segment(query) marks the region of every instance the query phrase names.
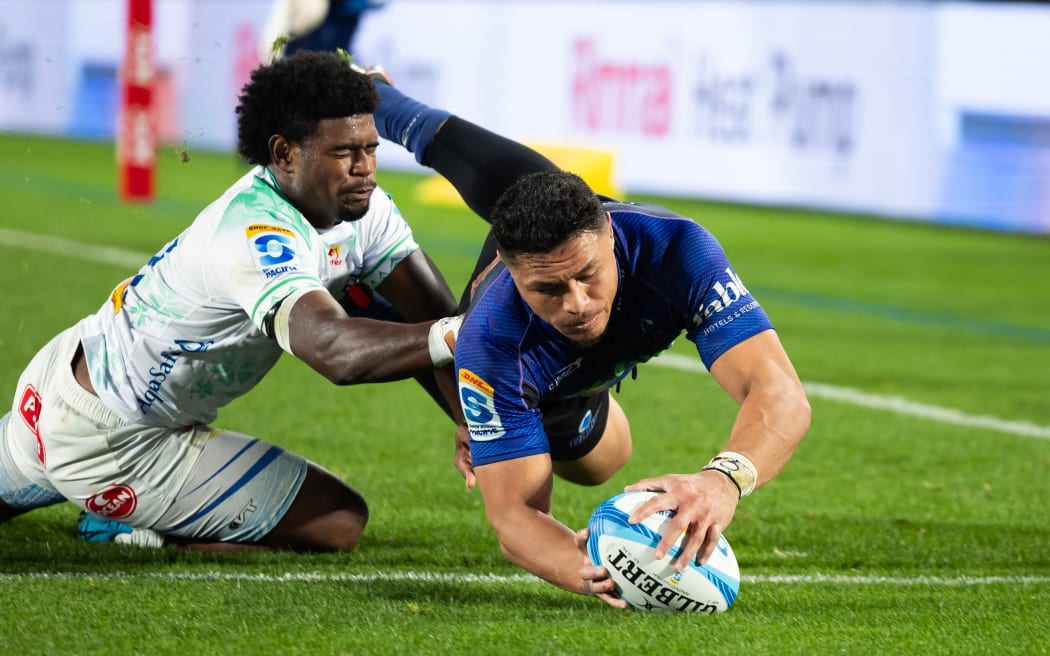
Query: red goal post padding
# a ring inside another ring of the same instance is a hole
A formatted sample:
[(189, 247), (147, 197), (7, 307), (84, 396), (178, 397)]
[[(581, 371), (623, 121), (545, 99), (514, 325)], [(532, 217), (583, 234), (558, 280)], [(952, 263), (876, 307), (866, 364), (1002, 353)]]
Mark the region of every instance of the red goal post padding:
[(152, 0), (127, 0), (127, 41), (120, 83), (121, 91), (120, 123), (118, 133), (117, 152), (120, 198), (126, 201), (151, 201), (154, 195), (154, 180), (156, 160), (157, 130), (154, 103), (155, 66), (153, 57)]

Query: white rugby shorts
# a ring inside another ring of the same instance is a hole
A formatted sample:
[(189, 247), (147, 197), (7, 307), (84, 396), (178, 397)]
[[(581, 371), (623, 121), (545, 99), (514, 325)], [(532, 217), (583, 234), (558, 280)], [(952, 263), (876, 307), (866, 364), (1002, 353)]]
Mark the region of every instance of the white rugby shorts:
[(0, 420), (0, 499), (17, 508), (38, 508), (66, 499), (95, 514), (139, 527), (201, 541), (255, 542), (268, 534), (284, 515), (299, 492), (307, 473), (306, 459), (251, 436), (200, 425), (177, 429), (127, 423), (76, 382), (70, 364), (80, 343), (75, 326), (59, 334), (35, 356), (18, 381), (11, 413)]

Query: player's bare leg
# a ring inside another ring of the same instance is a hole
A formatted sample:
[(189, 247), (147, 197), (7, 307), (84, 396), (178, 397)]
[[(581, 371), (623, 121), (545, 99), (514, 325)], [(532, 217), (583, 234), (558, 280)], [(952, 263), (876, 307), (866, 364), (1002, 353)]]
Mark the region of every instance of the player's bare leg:
[(270, 548), (312, 551), (351, 551), (357, 544), (368, 520), (368, 509), (365, 500), (358, 492), (334, 475), (316, 464), (310, 463), (306, 478), (294, 502), (278, 524), (259, 544)]
[(357, 544), (368, 520), (368, 509), (364, 499), (357, 491), (323, 468), (309, 462), (306, 477), (294, 501), (276, 527), (262, 539), (253, 543), (194, 541), (170, 535), (166, 536), (166, 543), (189, 551), (227, 553), (255, 550), (336, 551), (352, 551)]

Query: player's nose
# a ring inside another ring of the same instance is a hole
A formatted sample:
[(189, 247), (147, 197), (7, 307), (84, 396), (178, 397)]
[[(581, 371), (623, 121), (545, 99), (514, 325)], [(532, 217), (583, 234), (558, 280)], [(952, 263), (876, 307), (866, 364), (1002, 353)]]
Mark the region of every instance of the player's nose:
[(586, 309), (589, 302), (589, 298), (583, 285), (571, 280), (568, 287), (568, 290), (562, 298), (562, 305), (565, 312), (571, 314), (582, 314)]

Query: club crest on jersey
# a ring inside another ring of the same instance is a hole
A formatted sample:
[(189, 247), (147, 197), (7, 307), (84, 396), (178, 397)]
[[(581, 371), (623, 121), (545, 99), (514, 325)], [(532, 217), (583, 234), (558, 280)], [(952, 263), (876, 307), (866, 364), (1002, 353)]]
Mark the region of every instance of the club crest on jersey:
[(505, 432), (494, 404), (494, 389), (480, 377), (466, 369), (459, 369), (459, 390), (461, 403), (466, 418), (471, 439), (475, 441), (488, 441), (504, 436)]
[(727, 267), (724, 272), (728, 277), (728, 281), (716, 281), (711, 288), (718, 297), (704, 301), (692, 318), (694, 326), (699, 326), (714, 314), (719, 313), (750, 293), (739, 278), (731, 268)]
[(263, 224), (252, 224), (246, 228), (246, 235), (252, 246), (260, 271), (267, 280), (286, 273), (298, 271), (299, 267), (294, 246), (296, 241), (295, 233), (288, 229), (278, 226)]

